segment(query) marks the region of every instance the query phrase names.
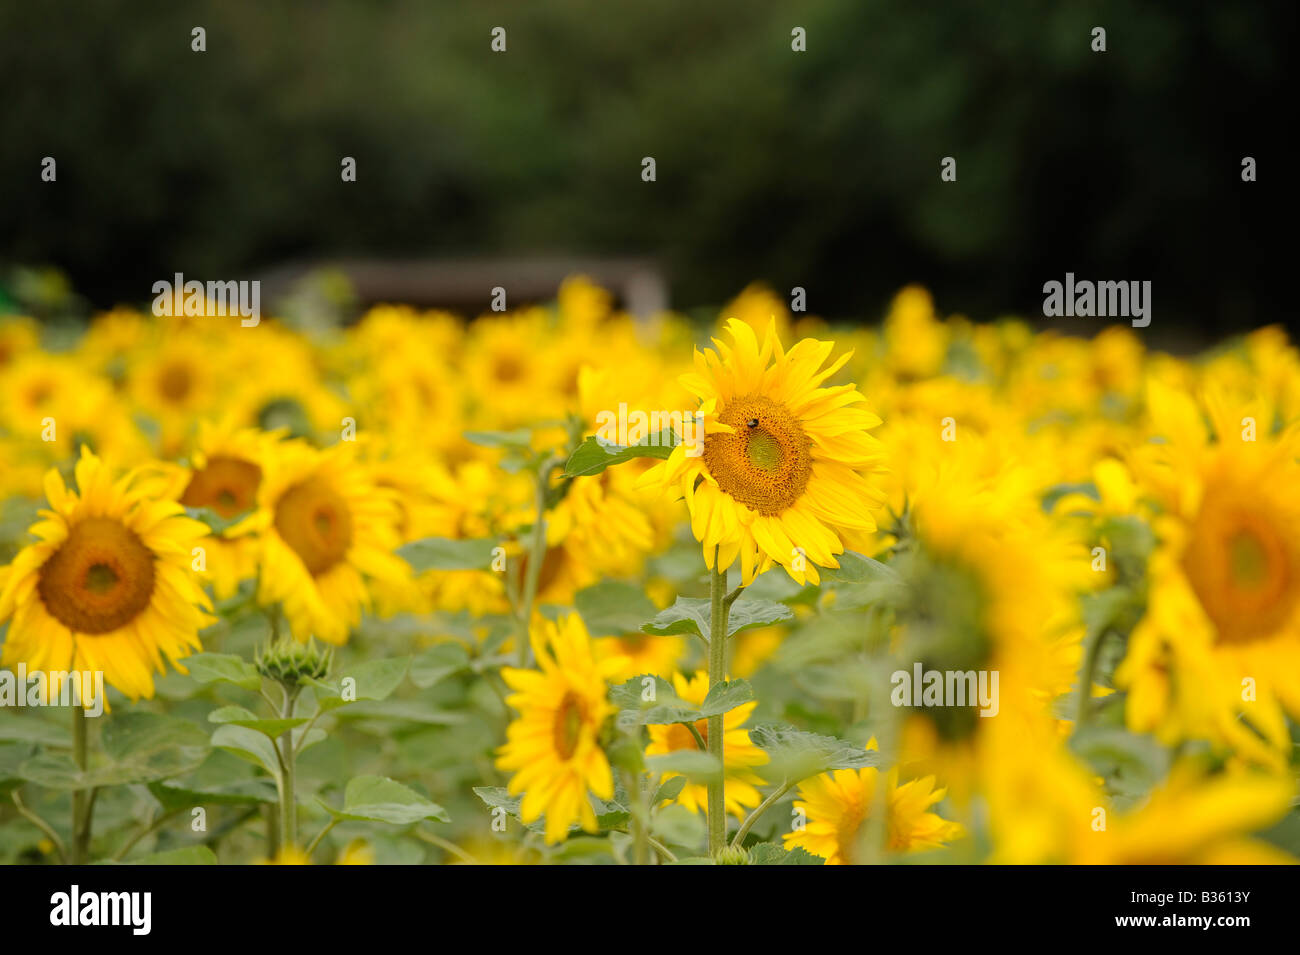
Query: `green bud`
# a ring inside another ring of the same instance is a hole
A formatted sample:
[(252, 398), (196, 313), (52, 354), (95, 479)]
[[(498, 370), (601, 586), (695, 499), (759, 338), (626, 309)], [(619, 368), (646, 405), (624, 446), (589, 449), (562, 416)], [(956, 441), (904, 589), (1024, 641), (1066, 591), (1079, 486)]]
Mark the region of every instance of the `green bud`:
[(263, 677), (276, 681), (287, 689), (297, 688), (308, 679), (322, 679), (327, 675), (332, 664), (333, 648), (319, 648), (312, 639), (305, 644), (285, 638), (267, 645), (256, 653), (254, 661), (256, 668)]

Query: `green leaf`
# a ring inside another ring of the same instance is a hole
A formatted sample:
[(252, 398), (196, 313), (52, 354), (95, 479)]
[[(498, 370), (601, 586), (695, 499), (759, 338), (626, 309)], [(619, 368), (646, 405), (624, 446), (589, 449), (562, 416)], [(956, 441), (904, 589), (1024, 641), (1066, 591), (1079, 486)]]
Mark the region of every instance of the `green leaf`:
[(1129, 804), (1147, 793), (1167, 774), (1170, 764), (1170, 753), (1151, 736), (1133, 733), (1123, 728), (1091, 725), (1076, 731), (1069, 741), (1070, 748), (1082, 758), (1096, 773), (1104, 778), (1107, 789), (1124, 803)]
[(510, 431), (466, 431), (463, 436), (469, 442), (483, 447), (525, 449), (530, 448), (532, 437), (532, 432), (524, 427)]
[(769, 763), (759, 769), (767, 778), (783, 780), (792, 784), (833, 769), (859, 768), (879, 765), (880, 759), (878, 752), (867, 750), (859, 745), (839, 738), (812, 733), (787, 726), (761, 725), (749, 730), (750, 741), (765, 751), (769, 757)]
[(657, 789), (651, 801), (651, 805), (657, 805), (663, 802), (675, 800), (684, 788), (688, 781), (685, 776), (673, 776), (662, 783)]
[(707, 783), (719, 776), (722, 770), (722, 766), (715, 756), (697, 749), (682, 749), (659, 755), (647, 757), (646, 762), (649, 772), (659, 774), (676, 773), (687, 777), (690, 781), (698, 783)]
[(360, 700), (383, 700), (393, 693), (402, 682), (411, 664), (409, 656), (368, 661), (354, 666), (339, 677), (337, 683), (311, 679), (304, 681), (316, 688), (317, 704), (323, 712)]
[(450, 823), (450, 818), (443, 808), (405, 786), (389, 778), (369, 775), (357, 777), (349, 781), (345, 790), (343, 810), (336, 810), (322, 801), (321, 805), (335, 818), (342, 819), (385, 822), (396, 825), (407, 825), (427, 819)]
[[(706, 642), (710, 639), (711, 623), (711, 603), (709, 599), (678, 597), (673, 606), (662, 611), (649, 623), (642, 626), (643, 632), (659, 635), (692, 634), (702, 637)], [(728, 617), (728, 637), (747, 629), (768, 625), (792, 618), (794, 612), (787, 606), (777, 602), (742, 596), (732, 604)]]
[(232, 683), (246, 689), (256, 691), (261, 687), (261, 676), (252, 664), (233, 654), (198, 653), (186, 658), (183, 662), (192, 677), (201, 684), (216, 682)]
[(190, 772), (205, 760), (209, 751), (209, 741), (201, 729), (183, 719), (145, 712), (128, 712), (117, 715), (108, 721), (101, 734), (101, 747), (110, 762), (81, 770), (67, 754), (42, 753), (25, 760), (18, 768), (18, 775), (24, 779), (55, 789), (77, 789), (148, 782)]
[(819, 574), (823, 583), (843, 583), (856, 584), (876, 581), (897, 582), (901, 579), (897, 571), (888, 565), (872, 558), (851, 551), (847, 551), (836, 557), (840, 568), (819, 568)]
[(494, 550), (498, 545), (498, 541), (491, 539), (455, 539), (430, 537), (403, 545), (396, 552), (417, 572), (431, 569), (446, 570), (485, 570), (490, 568)]
[(130, 860), (123, 864), (134, 865), (216, 865), (218, 861), (216, 856), (212, 850), (206, 846), (199, 845), (160, 852)]
[[(511, 796), (504, 787), (474, 787), (473, 791), (489, 809), (501, 808), (507, 815), (521, 822), (520, 809), (522, 797)], [(602, 830), (619, 829), (625, 826), (630, 818), (630, 814), (627, 809), (614, 802), (609, 802), (593, 797), (589, 797), (596, 816), (598, 827)], [(540, 817), (531, 823), (525, 824), (529, 830), (537, 832), (545, 831), (544, 817)], [(569, 832), (579, 831), (582, 827), (575, 823), (569, 826)]]
[(732, 681), (721, 681), (713, 686), (709, 691), (699, 710), (700, 718), (721, 715), (743, 704), (753, 701), (755, 697), (752, 688), (748, 682), (742, 679), (737, 679)]
[(7, 717), (0, 721), (0, 742), (27, 742), (56, 747), (70, 747), (72, 743), (71, 735), (66, 725), (54, 723), (34, 714), (21, 717)]
[(274, 777), (279, 776), (279, 761), (274, 743), (263, 734), (248, 728), (231, 724), (226, 724), (219, 727), (213, 734), (211, 740), (212, 746), (225, 750), (247, 761), (260, 766)]
[(243, 707), (233, 705), (220, 708), (209, 714), (208, 720), (213, 723), (237, 725), (258, 731), (274, 740), (287, 731), (308, 722), (308, 718), (274, 719), (262, 719)]
[(628, 583), (616, 581), (606, 581), (576, 592), (574, 605), (592, 636), (613, 636), (639, 632), (645, 620), (654, 616), (656, 612), (654, 604), (638, 586)]
[(410, 670), (410, 680), (417, 688), (425, 689), (460, 671), (468, 669), (470, 664), (468, 651), (464, 645), (455, 641), (449, 641), (435, 646), (412, 659)]
[(774, 843), (759, 843), (749, 848), (751, 865), (823, 865), (824, 861), (820, 858), (809, 853), (801, 847), (788, 851), (783, 847)]
[(672, 429), (665, 429), (656, 435), (649, 435), (636, 445), (626, 447), (603, 442), (595, 436), (588, 436), (570, 457), (565, 467), (564, 475), (571, 478), (599, 474), (608, 467), (638, 458), (646, 457), (666, 460), (680, 441)]
[(207, 787), (178, 786), (161, 782), (148, 783), (148, 789), (165, 811), (176, 811), (204, 805), (227, 805), (272, 804), (278, 801), (275, 788), (263, 778), (242, 780), (217, 786)]

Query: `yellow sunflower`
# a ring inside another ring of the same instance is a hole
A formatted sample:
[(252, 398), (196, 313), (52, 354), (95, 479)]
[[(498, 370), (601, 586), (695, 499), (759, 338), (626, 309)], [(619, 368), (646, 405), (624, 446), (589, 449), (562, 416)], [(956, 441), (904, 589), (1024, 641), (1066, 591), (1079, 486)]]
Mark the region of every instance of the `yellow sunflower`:
[(198, 631), (212, 621), (210, 603), (192, 572), (193, 551), (209, 530), (204, 524), (187, 518), (175, 501), (151, 499), (134, 486), (134, 471), (116, 480), (102, 461), (84, 448), (75, 469), (77, 491), (69, 491), (57, 470), (48, 471), (44, 484), (49, 505), (31, 531), (39, 540), (22, 550), (6, 570), (0, 596), (0, 621), (10, 621), (0, 663), (48, 671), (79, 670), (103, 671), (105, 680), (133, 700), (154, 695), (153, 671), (162, 672), (164, 656), (180, 669), (177, 661), (200, 647)]
[(1156, 389), (1152, 393), (1153, 424), (1166, 440), (1135, 455), (1135, 468), (1144, 485), (1153, 489), (1164, 510), (1153, 524), (1160, 543), (1150, 561), (1148, 611), (1130, 637), (1128, 654), (1116, 672), (1117, 684), (1128, 691), (1126, 716), (1131, 729), (1155, 734), (1169, 745), (1187, 738), (1207, 739), (1258, 762), (1282, 765), (1291, 746), (1285, 715), (1300, 719), (1300, 508), (1293, 491), (1300, 483), (1300, 433), (1253, 434), (1242, 426), (1241, 416), (1210, 398), (1208, 407), (1213, 437), (1190, 395)]
[[(726, 782), (725, 792), (727, 812), (743, 820), (747, 810), (758, 805), (762, 798), (756, 786), (764, 781), (753, 769), (769, 762), (767, 754), (751, 742), (748, 731), (742, 727), (758, 704), (754, 701), (733, 708), (724, 715), (723, 763)], [(646, 749), (646, 756), (660, 755), (684, 749), (691, 750), (699, 748), (699, 743), (686, 724), (648, 726), (651, 740)], [(690, 677), (677, 673), (673, 677), (674, 690), (683, 701), (701, 705), (708, 693), (708, 674), (701, 671)], [(701, 783), (687, 783), (678, 797), (677, 802), (694, 812), (704, 812), (707, 805), (707, 786)], [(693, 725), (701, 740), (708, 742), (708, 719), (700, 719)], [(665, 778), (672, 778), (677, 773), (665, 773)]]
[(392, 497), (373, 483), (371, 470), (355, 461), (355, 444), (343, 443), (321, 451), (294, 440), (281, 445), (271, 454), (258, 492), (259, 514), (237, 525), (240, 533), (261, 533), (259, 601), (265, 605), (281, 604), (295, 638), (304, 642), (312, 636), (336, 645), (344, 643), (371, 600), (366, 580), (373, 579), (398, 585), (410, 577), (410, 566), (392, 553), (399, 541), (394, 525), (399, 511)]
[(820, 583), (817, 567), (839, 567), (835, 555), (844, 551), (844, 531), (870, 532), (877, 526), (871, 510), (883, 500), (880, 490), (862, 473), (880, 470), (882, 447), (866, 430), (881, 424), (879, 417), (859, 406), (865, 399), (853, 385), (820, 386), (845, 364), (847, 354), (823, 369), (834, 343), (805, 339), (786, 352), (770, 324), (761, 346), (749, 325), (737, 319), (727, 323), (734, 348), (715, 339), (716, 350), (695, 353), (695, 371), (682, 377), (682, 384), (699, 399), (705, 435), (701, 454), (690, 456), (685, 443), (675, 448), (668, 459), (647, 471), (641, 482), (678, 493), (688, 504), (694, 536), (702, 543), (706, 564), (713, 569), (715, 548), (721, 570), (740, 560), (743, 583), (777, 563), (798, 583)]
[(507, 788), (512, 795), (524, 794), (520, 811), (526, 825), (546, 813), (545, 838), (548, 844), (562, 841), (575, 821), (591, 833), (597, 830), (596, 816), (587, 791), (606, 801), (614, 796), (611, 767), (599, 741), (602, 724), (615, 711), (608, 698), (606, 679), (624, 663), (617, 657), (597, 662), (588, 634), (579, 616), (572, 614), (557, 622), (543, 621), (534, 627), (530, 635), (539, 670), (504, 668), (501, 675), (513, 692), (506, 702), (521, 714), (507, 728), (507, 742), (498, 752), (497, 767), (514, 773)]
[(217, 599), (227, 599), (235, 593), (240, 582), (256, 575), (259, 542), (255, 536), (238, 532), (238, 521), (253, 514), (257, 508), (258, 493), (267, 459), (281, 435), (252, 429), (237, 429), (229, 424), (216, 425), (205, 421), (200, 423), (195, 450), (188, 465), (169, 469), (171, 495), (187, 508), (207, 508), (224, 520), (235, 522), (225, 532), (215, 532), (203, 542), (205, 553), (202, 575), (212, 583)]
[[(826, 860), (826, 865), (852, 865), (859, 856), (859, 848), (866, 833), (862, 828), (877, 803), (881, 772), (875, 767), (830, 771), (801, 783), (793, 806), (805, 814), (803, 827), (783, 835), (787, 848), (799, 847)], [(944, 798), (946, 790), (934, 788), (935, 777), (929, 776), (899, 785), (896, 766), (884, 774), (884, 792), (881, 797), (885, 815), (885, 844), (890, 852), (906, 852), (939, 848), (964, 835), (961, 824), (946, 820), (929, 809)], [(866, 748), (876, 749), (874, 738)]]

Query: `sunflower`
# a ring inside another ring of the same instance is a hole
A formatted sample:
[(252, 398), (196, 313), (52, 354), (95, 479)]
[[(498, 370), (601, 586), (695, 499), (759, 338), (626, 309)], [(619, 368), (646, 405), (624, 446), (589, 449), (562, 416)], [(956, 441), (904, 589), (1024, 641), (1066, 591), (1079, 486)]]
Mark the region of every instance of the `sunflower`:
[(265, 464), (281, 435), (202, 421), (199, 426), (195, 450), (188, 465), (169, 469), (171, 495), (187, 508), (208, 508), (229, 525), (228, 531), (214, 532), (203, 544), (205, 551), (203, 575), (212, 582), (214, 594), (219, 599), (227, 599), (235, 593), (240, 582), (254, 577), (257, 568), (258, 542), (255, 536), (239, 533), (238, 522), (255, 512)]
[(872, 508), (883, 499), (877, 487), (860, 472), (880, 470), (882, 451), (878, 441), (866, 433), (881, 419), (858, 405), (866, 399), (851, 385), (819, 387), (845, 364), (848, 354), (823, 369), (834, 343), (803, 339), (786, 353), (770, 324), (761, 346), (749, 325), (737, 319), (727, 325), (735, 348), (715, 339), (716, 351), (695, 352), (695, 371), (682, 377), (682, 384), (699, 399), (705, 435), (701, 454), (689, 457), (684, 443), (642, 477), (643, 484), (677, 492), (688, 504), (694, 536), (702, 543), (706, 566), (726, 570), (739, 558), (744, 584), (776, 563), (800, 584), (820, 582), (817, 567), (839, 567), (835, 554), (844, 552), (843, 532), (875, 530)]
[(1155, 493), (1164, 510), (1153, 524), (1159, 543), (1148, 567), (1149, 591), (1147, 613), (1132, 633), (1126, 658), (1116, 672), (1117, 685), (1129, 691), (1126, 716), (1131, 730), (1154, 733), (1167, 745), (1193, 737), (1226, 746), (1255, 761), (1281, 765), (1291, 747), (1285, 714), (1300, 719), (1300, 509), (1293, 492), (1300, 483), (1300, 432), (1294, 430), (1242, 440), (1241, 416), (1209, 396), (1207, 402), (1213, 437), (1190, 395), (1157, 389), (1150, 394), (1154, 426), (1166, 440), (1134, 455), (1139, 479)]
[(8, 666), (22, 662), (35, 671), (102, 670), (105, 680), (133, 700), (154, 695), (153, 671), (162, 672), (164, 656), (180, 669), (177, 661), (200, 647), (198, 631), (212, 621), (210, 603), (191, 571), (192, 552), (209, 530), (203, 523), (187, 518), (175, 501), (151, 499), (134, 486), (135, 472), (115, 480), (109, 469), (85, 447), (75, 468), (77, 491), (69, 491), (57, 469), (46, 473), (45, 488), (49, 508), (30, 530), (39, 540), (22, 550), (6, 570), (0, 596), (0, 619), (10, 623), (0, 662)]
[(525, 825), (534, 821), (546, 811), (545, 837), (547, 844), (562, 841), (575, 821), (592, 833), (598, 828), (595, 813), (587, 795), (588, 791), (605, 800), (613, 798), (613, 781), (610, 764), (598, 741), (604, 721), (615, 711), (608, 699), (606, 679), (624, 664), (616, 657), (597, 662), (588, 634), (578, 614), (571, 614), (557, 622), (543, 621), (533, 628), (530, 637), (540, 670), (502, 669), (502, 677), (514, 692), (506, 702), (521, 714), (507, 728), (507, 742), (498, 752), (497, 767), (514, 772), (507, 789), (513, 795), (524, 793), (519, 812)]
[[(892, 852), (907, 852), (939, 848), (964, 835), (961, 824), (946, 820), (929, 809), (944, 798), (946, 790), (934, 788), (935, 777), (929, 776), (899, 785), (896, 766), (884, 774), (884, 792), (878, 796), (877, 789), (882, 775), (876, 767), (830, 771), (801, 783), (793, 806), (807, 816), (803, 828), (783, 835), (787, 848), (801, 848), (824, 859), (827, 865), (852, 865), (859, 856), (859, 849), (866, 832), (862, 827), (880, 798), (885, 814), (885, 837), (887, 849)], [(876, 749), (874, 738), (868, 744), (868, 749)]]
[[(731, 709), (724, 716), (723, 763), (726, 782), (726, 812), (743, 819), (747, 810), (760, 804), (761, 796), (756, 786), (764, 781), (753, 769), (768, 762), (767, 754), (751, 742), (748, 731), (742, 727), (757, 705), (756, 700)], [(650, 756), (700, 748), (698, 741), (686, 724), (649, 725), (650, 741), (645, 754)], [(702, 671), (690, 677), (677, 673), (673, 677), (674, 690), (682, 700), (697, 705), (702, 704), (708, 692), (708, 675)], [(707, 788), (704, 784), (687, 782), (677, 799), (679, 803), (694, 812), (703, 812), (707, 804)], [(708, 743), (707, 718), (695, 722), (694, 727), (701, 740)], [(672, 778), (677, 773), (665, 773), (665, 778)]]
[(343, 644), (371, 601), (366, 580), (373, 579), (398, 585), (410, 575), (410, 566), (392, 553), (399, 541), (394, 525), (399, 511), (393, 497), (375, 486), (369, 469), (355, 461), (355, 444), (342, 443), (320, 451), (297, 441), (285, 442), (269, 456), (258, 493), (259, 513), (237, 525), (240, 533), (258, 532), (261, 536), (259, 601), (265, 605), (281, 603), (295, 638), (303, 642), (313, 635), (329, 644)]

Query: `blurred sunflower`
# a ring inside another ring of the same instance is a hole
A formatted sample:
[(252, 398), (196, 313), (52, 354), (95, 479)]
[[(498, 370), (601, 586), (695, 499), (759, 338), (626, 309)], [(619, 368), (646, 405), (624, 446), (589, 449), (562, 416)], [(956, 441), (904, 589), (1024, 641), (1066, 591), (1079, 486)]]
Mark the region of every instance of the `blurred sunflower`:
[(0, 595), (0, 619), (10, 623), (0, 662), (9, 667), (20, 662), (37, 671), (102, 670), (105, 680), (133, 700), (154, 695), (153, 671), (163, 672), (163, 656), (180, 669), (179, 660), (200, 647), (198, 631), (215, 619), (206, 612), (212, 607), (191, 571), (192, 552), (208, 532), (208, 527), (187, 517), (175, 501), (150, 499), (133, 486), (134, 472), (117, 479), (95, 455), (83, 448), (75, 469), (77, 491), (69, 491), (57, 469), (46, 474), (45, 486), (49, 507), (30, 531), (40, 540), (24, 548), (6, 570)]
[(1127, 656), (1116, 672), (1117, 683), (1128, 690), (1127, 721), (1132, 730), (1154, 733), (1167, 744), (1190, 738), (1208, 739), (1258, 761), (1282, 765), (1291, 749), (1285, 714), (1300, 719), (1300, 505), (1293, 492), (1300, 484), (1300, 429), (1256, 435), (1243, 427), (1243, 416), (1212, 396), (1207, 398), (1209, 425), (1190, 396), (1153, 385), (1150, 403), (1154, 429), (1166, 440), (1146, 447), (1133, 457), (1140, 480), (1155, 493), (1164, 510), (1154, 523), (1159, 544), (1149, 564), (1148, 611), (1131, 636)]
[[(884, 830), (885, 847), (891, 852), (908, 852), (939, 848), (965, 835), (961, 824), (944, 819), (930, 809), (945, 798), (945, 790), (935, 788), (933, 775), (899, 785), (897, 766), (884, 774), (884, 793), (878, 793), (882, 773), (875, 767), (828, 772), (801, 783), (793, 806), (807, 816), (803, 828), (783, 834), (786, 848), (801, 848), (824, 859), (826, 865), (852, 865), (861, 857), (861, 844), (868, 833), (863, 828), (878, 800), (885, 813)], [(866, 748), (876, 749), (874, 738)]]
[(578, 614), (571, 614), (557, 622), (542, 621), (529, 633), (539, 670), (504, 668), (501, 675), (514, 693), (505, 701), (521, 715), (507, 727), (507, 742), (498, 752), (497, 767), (514, 772), (507, 790), (513, 795), (524, 793), (519, 812), (525, 825), (546, 814), (545, 837), (547, 844), (562, 841), (575, 821), (587, 831), (596, 832), (597, 822), (587, 791), (605, 800), (613, 798), (613, 780), (608, 760), (599, 743), (603, 721), (615, 711), (607, 695), (606, 678), (624, 665), (618, 657), (597, 661), (587, 632)]
[[(757, 806), (762, 798), (757, 788), (764, 780), (753, 769), (770, 761), (766, 753), (751, 742), (748, 731), (742, 728), (757, 705), (755, 700), (729, 710), (724, 716), (723, 762), (726, 781), (726, 812), (743, 819), (747, 810)], [(681, 750), (694, 750), (700, 748), (696, 736), (686, 724), (649, 725), (650, 742), (645, 751), (648, 756), (661, 755)], [(689, 677), (680, 673), (674, 674), (672, 682), (676, 693), (685, 702), (701, 705), (708, 693), (708, 674), (701, 671)], [(704, 784), (687, 782), (676, 801), (694, 813), (704, 812), (707, 805), (707, 788)], [(707, 718), (695, 722), (694, 729), (704, 743), (708, 742)], [(680, 774), (664, 773), (666, 779)]]
[(320, 451), (296, 441), (282, 442), (268, 458), (258, 493), (258, 513), (237, 525), (240, 533), (261, 533), (258, 600), (265, 605), (281, 604), (295, 638), (303, 642), (313, 635), (328, 643), (343, 644), (371, 601), (366, 580), (375, 579), (399, 584), (411, 574), (410, 566), (393, 554), (399, 540), (394, 524), (399, 513), (393, 498), (374, 485), (370, 471), (355, 460), (355, 445), (346, 442)]
[(255, 513), (264, 467), (281, 435), (252, 429), (237, 429), (228, 423), (217, 425), (205, 420), (200, 423), (194, 452), (188, 464), (166, 469), (170, 482), (170, 495), (187, 508), (208, 509), (228, 525), (226, 530), (216, 531), (203, 542), (205, 553), (203, 576), (212, 582), (214, 593), (218, 599), (227, 599), (235, 593), (240, 582), (256, 575), (259, 543), (255, 536), (239, 533), (239, 521)]
[(727, 325), (735, 348), (715, 339), (716, 351), (695, 352), (695, 372), (682, 377), (682, 384), (699, 399), (705, 434), (702, 455), (688, 456), (686, 443), (676, 447), (668, 459), (645, 472), (643, 484), (677, 492), (688, 504), (694, 536), (702, 543), (706, 566), (725, 570), (739, 559), (745, 585), (775, 562), (800, 584), (820, 582), (816, 567), (839, 567), (834, 555), (843, 552), (842, 531), (874, 531), (876, 524), (872, 511), (883, 499), (882, 493), (860, 472), (880, 470), (882, 447), (866, 432), (880, 423), (880, 418), (857, 405), (866, 399), (851, 385), (821, 387), (847, 360), (848, 354), (823, 369), (834, 343), (803, 339), (786, 353), (770, 324), (761, 346), (750, 327), (737, 319)]

